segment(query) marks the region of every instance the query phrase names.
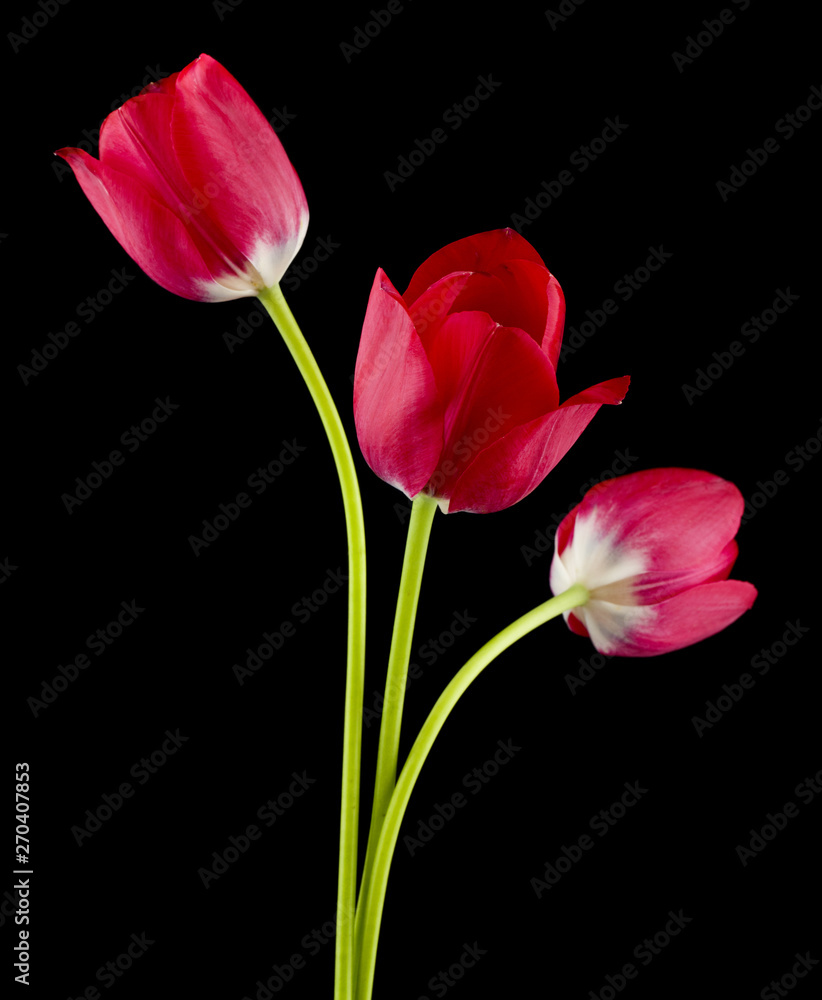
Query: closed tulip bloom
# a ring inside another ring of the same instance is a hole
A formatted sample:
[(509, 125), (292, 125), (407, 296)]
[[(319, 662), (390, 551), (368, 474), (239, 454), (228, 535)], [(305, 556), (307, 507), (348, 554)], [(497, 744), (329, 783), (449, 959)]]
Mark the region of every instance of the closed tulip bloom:
[(752, 606), (758, 592), (750, 583), (727, 579), (739, 552), (735, 537), (744, 508), (744, 499), (734, 484), (703, 471), (674, 468), (646, 470), (604, 482), (592, 488), (559, 525), (549, 583), (554, 594), (562, 593), (573, 584), (580, 584), (590, 592), (588, 603), (564, 614), (572, 631), (590, 638), (598, 651), (604, 655), (651, 656), (686, 647), (722, 630)]
[(57, 151), (71, 166), (85, 194), (122, 247), (149, 276), (166, 289), (191, 300), (216, 301), (255, 295), (279, 282), (304, 240), (309, 213), (301, 183), (271, 126), (240, 84), (217, 61), (203, 54), (179, 72), (150, 85), (106, 118), (100, 130), (99, 161), (81, 149), (65, 148)]
[(630, 383), (627, 376), (600, 383), (560, 403), (556, 372), (562, 338), (565, 308), (561, 288), (533, 247), (510, 228), (464, 238), (434, 253), (417, 270), (401, 296), (382, 269), (376, 272), (364, 323), (354, 380), (354, 412), (360, 447), (374, 473), (412, 497), (423, 491), (437, 499), (443, 511), (491, 512), (507, 508), (532, 492), (569, 449), (602, 405), (621, 402)]

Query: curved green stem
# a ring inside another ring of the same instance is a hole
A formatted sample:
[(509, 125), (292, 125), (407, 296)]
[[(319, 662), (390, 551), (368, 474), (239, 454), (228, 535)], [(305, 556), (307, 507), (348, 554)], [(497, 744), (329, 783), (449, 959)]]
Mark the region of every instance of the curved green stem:
[[(396, 781), (402, 715), (418, 600), (429, 538), (434, 516), (438, 506), (437, 499), (420, 492), (413, 500), (403, 564), (387, 672), (379, 742), (373, 805), (367, 850), (362, 879), (360, 898), (367, 896), (376, 844)], [(355, 952), (358, 957), (361, 944), (355, 935)]]
[(353, 1000), (355, 967), (354, 938), (354, 919), (356, 897), (358, 828), (364, 681), (366, 590), (365, 540), (363, 516), (356, 470), (341, 419), (318, 366), (277, 284), (260, 292), (259, 298), (277, 326), (308, 387), (325, 429), (333, 455), (341, 487), (347, 529), (349, 598), (347, 661), (344, 732), (335, 968), (335, 1000)]
[(589, 592), (580, 585), (574, 585), (563, 593), (551, 599), (519, 618), (500, 632), (471, 657), (454, 677), (438, 700), (425, 722), (410, 752), (398, 781), (387, 811), (375, 852), (371, 882), (367, 896), (361, 896), (357, 914), (357, 940), (362, 942), (359, 964), (357, 1000), (371, 1000), (378, 939), (390, 866), (401, 824), (412, 791), (423, 765), (444, 722), (466, 689), (493, 660), (511, 645), (537, 627), (567, 610), (586, 604)]

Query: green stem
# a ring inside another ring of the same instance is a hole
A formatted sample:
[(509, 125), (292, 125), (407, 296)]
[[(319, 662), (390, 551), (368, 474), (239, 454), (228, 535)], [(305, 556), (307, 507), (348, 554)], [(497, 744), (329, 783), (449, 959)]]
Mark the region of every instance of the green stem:
[(376, 848), (370, 887), (366, 897), (361, 896), (357, 914), (357, 940), (362, 941), (359, 962), (357, 1000), (371, 1000), (378, 939), (390, 866), (400, 827), (412, 791), (423, 765), (444, 722), (466, 689), (493, 660), (511, 645), (540, 625), (568, 610), (586, 604), (589, 592), (579, 584), (532, 610), (506, 627), (472, 656), (454, 677), (438, 700), (425, 722), (408, 756), (390, 802)]
[[(420, 492), (413, 500), (394, 622), (394, 627), (389, 656), (383, 705), (371, 822), (362, 880), (360, 898), (364, 898), (368, 891), (376, 844), (396, 782), (402, 714), (412, 642), (420, 589), (430, 532), (438, 504), (435, 498)], [(355, 936), (355, 953), (358, 957), (361, 943)]]
[(353, 1000), (355, 976), (354, 919), (356, 896), (358, 831), (364, 679), (366, 591), (365, 534), (359, 488), (353, 459), (339, 414), (317, 364), (279, 288), (275, 285), (260, 292), (259, 298), (277, 326), (309, 389), (328, 437), (341, 487), (347, 529), (349, 594), (347, 662), (344, 723), (335, 971), (335, 1000)]

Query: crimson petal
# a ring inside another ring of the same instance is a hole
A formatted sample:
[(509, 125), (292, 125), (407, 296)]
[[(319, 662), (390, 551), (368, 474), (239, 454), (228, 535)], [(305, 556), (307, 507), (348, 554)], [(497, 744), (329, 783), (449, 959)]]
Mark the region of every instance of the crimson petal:
[(530, 243), (512, 229), (507, 228), (481, 233), (458, 240), (435, 252), (416, 270), (403, 296), (406, 302), (412, 303), (431, 285), (442, 277), (457, 271), (474, 271), (491, 272), (504, 261), (516, 259), (531, 260), (545, 267), (542, 259)]
[[(179, 72), (171, 121), (171, 139), (179, 166), (193, 192), (199, 196), (200, 210), (241, 256), (234, 271), (229, 267), (219, 279), (233, 288), (237, 271), (253, 282), (261, 281), (260, 287), (271, 287), (279, 282), (303, 242), (308, 222), (308, 209), (301, 183), (273, 129), (244, 89), (224, 67), (205, 54)], [(242, 266), (243, 261), (249, 262), (257, 275)]]
[(756, 588), (748, 582), (727, 580), (696, 586), (657, 604), (628, 606), (593, 600), (583, 607), (574, 609), (574, 615), (584, 622), (594, 646), (605, 655), (641, 657), (658, 655), (683, 648), (716, 634), (731, 624), (752, 606), (757, 596)]
[(501, 510), (521, 500), (536, 488), (573, 445), (602, 404), (619, 404), (627, 391), (630, 378), (625, 376), (598, 384), (571, 398), (559, 408), (516, 428), (478, 454), (456, 482), (448, 507), (449, 512), (464, 510), (476, 512), (489, 512)]
[(202, 301), (213, 301), (223, 298), (234, 298), (233, 294), (221, 294), (222, 287), (216, 283), (189, 231), (166, 205), (156, 200), (142, 184), (130, 176), (107, 166), (80, 149), (64, 148), (56, 152), (71, 166), (82, 189), (115, 238), (145, 273), (164, 288), (185, 298)]
[(378, 476), (413, 497), (426, 485), (439, 459), (443, 441), (443, 412), (431, 366), (402, 299), (382, 269), (378, 269), (373, 283), (363, 328), (355, 372), (354, 391), (354, 413), (359, 443), (366, 461)]

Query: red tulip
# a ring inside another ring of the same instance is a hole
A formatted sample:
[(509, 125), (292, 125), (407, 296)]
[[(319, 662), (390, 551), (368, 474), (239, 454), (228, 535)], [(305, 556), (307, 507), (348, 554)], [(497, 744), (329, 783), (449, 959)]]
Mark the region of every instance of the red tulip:
[(751, 607), (758, 593), (750, 583), (727, 579), (739, 552), (735, 537), (744, 508), (744, 499), (733, 484), (706, 472), (674, 468), (646, 470), (604, 482), (592, 488), (558, 526), (550, 578), (551, 591), (558, 595), (573, 584), (581, 584), (591, 593), (587, 604), (564, 614), (568, 625), (575, 633), (590, 637), (597, 650), (605, 655), (650, 656), (682, 648), (721, 631)]
[(368, 463), (377, 475), (412, 497), (423, 491), (437, 498), (443, 511), (491, 512), (507, 508), (530, 493), (567, 452), (603, 403), (619, 404), (628, 389), (628, 376), (597, 384), (560, 404), (556, 376), (565, 312), (561, 288), (530, 243), (509, 228), (458, 240), (435, 253), (418, 268), (402, 297), (381, 269), (377, 271), (364, 322), (354, 381), (354, 412), (360, 446)]
[(244, 89), (220, 64), (205, 54), (177, 73), (150, 85), (107, 117), (100, 130), (99, 161), (80, 149), (66, 148), (57, 151), (71, 166), (85, 194), (117, 240), (141, 268), (162, 287), (191, 300), (214, 301), (253, 295), (278, 283), (302, 244), (309, 219), (303, 188), (274, 131)]

